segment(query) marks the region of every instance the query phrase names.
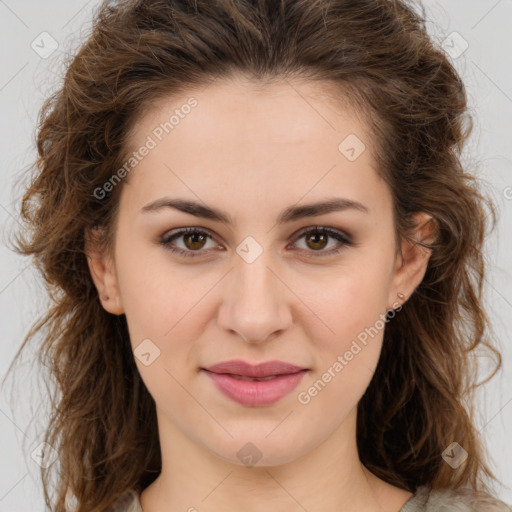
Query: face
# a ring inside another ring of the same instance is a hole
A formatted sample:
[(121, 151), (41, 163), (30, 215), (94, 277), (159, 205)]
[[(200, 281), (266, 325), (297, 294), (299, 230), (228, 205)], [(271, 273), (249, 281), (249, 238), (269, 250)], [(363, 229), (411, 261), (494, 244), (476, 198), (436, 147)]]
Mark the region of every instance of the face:
[[(318, 447), (335, 432), (348, 432), (347, 424), (372, 377), (381, 350), (386, 310), (399, 307), (398, 291), (408, 297), (423, 276), (426, 260), (416, 255), (406, 258), (397, 253), (392, 214), (393, 199), (387, 185), (377, 174), (371, 153), (373, 138), (352, 112), (329, 101), (314, 83), (284, 82), (264, 87), (241, 79), (215, 81), (206, 89), (164, 99), (138, 121), (129, 138), (130, 148), (141, 156), (122, 188), (113, 260), (91, 268), (99, 290), (110, 298), (102, 303), (113, 314), (125, 313), (138, 371), (156, 403), (159, 427), (181, 436), (209, 454), (240, 465), (247, 450), (265, 466), (288, 463)], [(260, 382), (213, 374), (203, 369), (235, 359), (254, 365), (272, 360), (289, 363), (303, 370)], [(172, 130), (166, 124), (174, 113)]]

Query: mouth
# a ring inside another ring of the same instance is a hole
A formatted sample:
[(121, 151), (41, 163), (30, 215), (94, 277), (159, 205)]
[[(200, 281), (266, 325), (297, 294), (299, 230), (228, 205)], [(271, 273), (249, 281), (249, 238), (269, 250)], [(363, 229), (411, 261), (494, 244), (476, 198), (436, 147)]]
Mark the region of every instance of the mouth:
[(221, 375), (227, 375), (235, 379), (247, 381), (259, 381), (259, 382), (271, 380), (278, 378), (284, 375), (291, 375), (293, 374), (288, 374), (276, 375), (265, 377), (260, 378), (243, 376), (244, 375), (228, 374), (218, 374)]
[(218, 374), (226, 374), (243, 379), (256, 379), (261, 380), (270, 379), (284, 375), (290, 375), (310, 369), (289, 363), (276, 360), (269, 361), (257, 364), (253, 364), (240, 360), (233, 360), (222, 362), (206, 368), (200, 368), (203, 370)]
[[(299, 367), (294, 367), (296, 371), (290, 371), (288, 366), (287, 373), (281, 373), (277, 374), (260, 376), (248, 375), (241, 375), (237, 373), (220, 372), (218, 367), (215, 372), (210, 369), (201, 368), (201, 371), (205, 373), (218, 391), (223, 395), (236, 402), (247, 407), (259, 407), (271, 405), (282, 399), (297, 387), (300, 382), (309, 369), (302, 369)], [(252, 366), (252, 373), (271, 371), (268, 365), (265, 370), (260, 367), (258, 371)], [(284, 366), (279, 369), (284, 371)]]

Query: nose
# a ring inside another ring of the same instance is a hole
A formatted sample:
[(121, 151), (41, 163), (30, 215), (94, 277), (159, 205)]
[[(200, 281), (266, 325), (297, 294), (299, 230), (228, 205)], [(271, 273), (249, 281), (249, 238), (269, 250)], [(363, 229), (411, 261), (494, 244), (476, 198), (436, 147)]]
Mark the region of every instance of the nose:
[(284, 281), (272, 267), (276, 267), (264, 251), (256, 260), (249, 263), (242, 258), (236, 260), (235, 267), (227, 276), (228, 281), (223, 288), (224, 292), (223, 299), (220, 309), (218, 319), (221, 328), (236, 334), (248, 343), (261, 343), (269, 340), (290, 327), (292, 320), (289, 299), (294, 296), (286, 285)]

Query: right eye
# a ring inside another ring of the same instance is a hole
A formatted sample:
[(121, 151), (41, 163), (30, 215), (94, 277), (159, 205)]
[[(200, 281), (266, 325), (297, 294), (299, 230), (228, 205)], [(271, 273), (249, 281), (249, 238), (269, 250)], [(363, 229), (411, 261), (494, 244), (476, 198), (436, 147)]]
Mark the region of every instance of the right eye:
[[(165, 234), (160, 240), (160, 244), (164, 246), (165, 249), (184, 257), (196, 257), (207, 251), (201, 250), (209, 238), (213, 239), (213, 237), (207, 232), (200, 229), (191, 227), (172, 231)], [(177, 247), (173, 240), (182, 239), (184, 244), (184, 248)]]

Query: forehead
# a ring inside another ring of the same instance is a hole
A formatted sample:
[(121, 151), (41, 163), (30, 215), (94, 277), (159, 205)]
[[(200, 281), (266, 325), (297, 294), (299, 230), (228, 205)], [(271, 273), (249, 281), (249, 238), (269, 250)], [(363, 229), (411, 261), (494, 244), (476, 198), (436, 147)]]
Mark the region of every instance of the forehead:
[(372, 156), (372, 137), (357, 111), (349, 107), (342, 96), (337, 103), (331, 85), (314, 82), (283, 80), (267, 84), (237, 77), (230, 79), (217, 79), (206, 87), (190, 89), (158, 100), (135, 123), (128, 139), (130, 150), (136, 151), (150, 139), (152, 148), (137, 166), (129, 180), (137, 190), (129, 192), (137, 202), (154, 197), (155, 192), (184, 192), (195, 199), (207, 196), (225, 202), (226, 196), (268, 201), (270, 197), (281, 197), (288, 203), (297, 202), (306, 195), (312, 200), (336, 191), (357, 200), (376, 203), (372, 193), (382, 194), (383, 184), (377, 174)]
[(278, 79), (261, 81), (234, 74), (230, 77), (219, 78), (205, 86), (190, 88), (185, 91), (159, 98), (147, 107), (134, 124), (127, 138), (128, 143), (133, 149), (145, 136), (154, 132), (159, 143), (161, 137), (174, 140), (176, 144), (185, 143), (196, 146), (200, 141), (203, 148), (209, 143), (221, 142), (239, 147), (242, 142), (244, 150), (252, 149), (259, 144), (269, 147), (272, 143), (286, 145), (297, 145), (307, 141), (318, 143), (321, 139), (325, 141), (324, 149), (334, 145), (336, 150), (340, 136), (355, 132), (369, 147), (371, 136), (360, 112), (350, 104), (340, 87), (332, 83), (300, 79)]

